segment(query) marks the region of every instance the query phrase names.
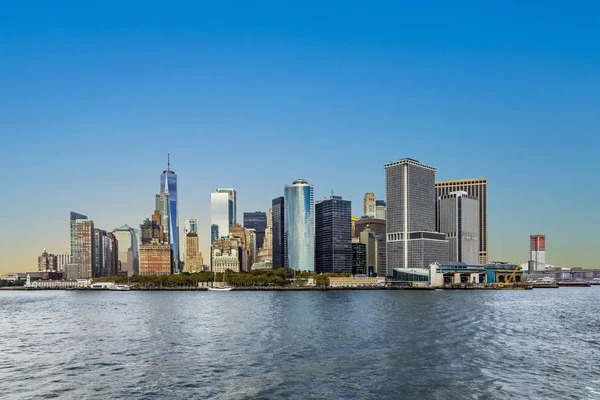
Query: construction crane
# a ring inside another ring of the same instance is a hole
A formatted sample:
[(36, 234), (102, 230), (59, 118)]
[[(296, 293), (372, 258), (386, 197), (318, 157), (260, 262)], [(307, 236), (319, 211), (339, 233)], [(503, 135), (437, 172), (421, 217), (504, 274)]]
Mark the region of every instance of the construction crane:
[(519, 263), (513, 271), (509, 277), (504, 283), (500, 283), (499, 286), (500, 288), (505, 287), (511, 283), (517, 272), (521, 267), (521, 264), (523, 263)]

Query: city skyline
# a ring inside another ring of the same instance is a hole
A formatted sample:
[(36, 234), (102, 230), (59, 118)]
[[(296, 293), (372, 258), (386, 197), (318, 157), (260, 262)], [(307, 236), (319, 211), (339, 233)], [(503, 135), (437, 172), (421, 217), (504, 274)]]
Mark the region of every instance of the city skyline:
[[(28, 10), (15, 3), (0, 26), (4, 63), (0, 63), (2, 143), (0, 157), (10, 169), (3, 183), (12, 192), (0, 201), (4, 229), (0, 237), (0, 272), (32, 270), (43, 248), (56, 255), (69, 251), (67, 212), (81, 211), (107, 232), (125, 224), (135, 228), (151, 214), (168, 152), (178, 177), (178, 223), (196, 217), (202, 253), (207, 260), (210, 229), (210, 195), (215, 188), (236, 187), (238, 218), (246, 211), (268, 211), (272, 199), (282, 195), (282, 187), (301, 175), (315, 186), (315, 200), (328, 198), (332, 189), (352, 202), (353, 215), (360, 218), (364, 194), (372, 191), (377, 199), (385, 199), (384, 164), (409, 156), (436, 167), (438, 181), (487, 177), (488, 185), (489, 260), (523, 261), (529, 257), (528, 235), (544, 232), (551, 244), (546, 261), (554, 265), (596, 267), (595, 234), (600, 218), (594, 207), (600, 188), (591, 184), (597, 176), (598, 122), (600, 53), (596, 38), (597, 22), (586, 7), (565, 13), (563, 7), (523, 4), (492, 8), (473, 3), (468, 9), (440, 4), (435, 14), (424, 4), (387, 4), (384, 8), (330, 3), (320, 6), (317, 18), (310, 8), (256, 4), (247, 13), (196, 4), (188, 10), (120, 5), (118, 13), (107, 6), (90, 13), (87, 7), (43, 6)], [(571, 196), (584, 188), (586, 196)]]

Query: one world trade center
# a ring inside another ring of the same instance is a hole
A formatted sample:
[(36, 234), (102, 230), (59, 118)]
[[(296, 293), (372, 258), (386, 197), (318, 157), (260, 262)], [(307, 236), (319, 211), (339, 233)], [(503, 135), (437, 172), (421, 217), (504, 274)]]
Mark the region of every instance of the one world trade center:
[(177, 176), (175, 172), (170, 169), (170, 154), (168, 157), (168, 165), (167, 170), (163, 171), (160, 181), (160, 194), (166, 193), (169, 197), (169, 219), (170, 223), (169, 236), (169, 241), (172, 246), (173, 254), (173, 273), (180, 273), (181, 271), (179, 248), (179, 232), (177, 206), (178, 201), (177, 192)]

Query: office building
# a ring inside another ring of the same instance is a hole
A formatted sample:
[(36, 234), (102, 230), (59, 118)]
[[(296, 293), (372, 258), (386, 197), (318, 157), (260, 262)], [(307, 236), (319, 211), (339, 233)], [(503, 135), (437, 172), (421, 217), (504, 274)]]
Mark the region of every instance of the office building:
[(193, 232), (186, 233), (186, 248), (184, 268), (183, 272), (194, 273), (204, 271), (203, 260), (201, 252), (199, 250), (199, 242), (197, 233)]
[(428, 268), (430, 264), (436, 261), (446, 261), (449, 253), (448, 244), (445, 234), (435, 231), (435, 210), (436, 206), (435, 195), (435, 168), (427, 166), (409, 158), (405, 158), (396, 162), (385, 164), (386, 175), (387, 215), (386, 225), (387, 235), (387, 255), (386, 276), (392, 277), (394, 268)]
[(446, 234), (449, 244), (449, 262), (462, 262), (474, 264), (478, 263), (479, 257), (479, 203), (477, 198), (468, 194), (463, 191), (457, 191), (440, 197), (437, 202), (437, 222), (439, 231)]
[(170, 231), (171, 227), (170, 218), (171, 214), (170, 209), (170, 197), (168, 193), (162, 193), (155, 196), (155, 209), (160, 216), (160, 224), (162, 227), (163, 232), (166, 237), (162, 240), (167, 243), (171, 243), (172, 238)]
[(132, 228), (126, 224), (112, 231), (118, 243), (118, 262), (120, 265), (120, 271), (127, 273), (127, 276), (139, 275), (139, 262), (138, 241), (137, 236), (133, 228)]
[(219, 239), (219, 227), (217, 224), (213, 224), (211, 226), (210, 241), (211, 245), (215, 240)]
[(245, 228), (238, 224), (235, 224), (230, 230), (229, 238), (236, 240), (234, 241), (238, 244), (240, 261), (240, 269), (245, 272), (249, 271), (254, 261), (256, 252), (255, 249), (255, 234), (253, 230)]
[(265, 229), (265, 233), (263, 242), (263, 246), (257, 252), (257, 257), (256, 262), (263, 262), (264, 265), (268, 260), (270, 266), (272, 267), (273, 251), (272, 253), (273, 235), (272, 236), (273, 228), (272, 230), (273, 222), (273, 217), (272, 208), (270, 208), (268, 213), (267, 224)]
[(387, 206), (385, 201), (383, 200), (377, 200), (376, 203), (376, 207), (375, 218), (385, 220), (387, 217)]
[(151, 220), (147, 218), (140, 226), (141, 234), (141, 244), (146, 244), (150, 243), (154, 240), (158, 242), (164, 242), (166, 238), (164, 234), (162, 226), (160, 223), (161, 219), (160, 215), (156, 209)]
[(177, 273), (181, 272), (180, 257), (180, 249), (178, 215), (178, 202), (177, 179), (176, 173), (170, 169), (170, 155), (168, 155), (168, 161), (167, 170), (164, 170), (161, 175), (160, 186), (160, 194), (168, 194), (169, 209), (168, 210), (169, 220), (167, 225), (162, 224), (164, 232), (168, 235), (168, 241), (172, 246), (174, 270)]
[(373, 193), (367, 192), (364, 197), (363, 210), (363, 214), (364, 216), (375, 217), (376, 215), (376, 201), (374, 193)]
[(185, 233), (186, 235), (189, 233), (198, 233), (197, 226), (197, 220), (195, 219), (186, 219), (185, 222)]
[(94, 236), (94, 224), (92, 220), (88, 220), (86, 215), (70, 212), (70, 259), (69, 279), (88, 279), (93, 277), (93, 268), (95, 259)]
[(534, 235), (530, 235), (530, 272), (540, 271), (544, 271), (546, 268), (546, 253), (545, 248), (546, 234), (536, 234)]
[(94, 264), (92, 273), (92, 277), (97, 278), (95, 277), (108, 276), (103, 273), (105, 267), (105, 255), (108, 259), (108, 242), (105, 243), (104, 238), (107, 232), (96, 228), (94, 230)]
[(272, 252), (273, 268), (277, 268), (286, 267), (286, 259), (285, 222), (285, 201), (284, 197), (279, 197), (272, 200)]
[(365, 244), (359, 242), (351, 243), (352, 257), (352, 275), (366, 275), (367, 271), (366, 258), (366, 248)]
[(285, 231), (286, 253), (286, 267), (292, 268), (298, 270), (314, 271), (315, 261), (315, 217), (314, 194), (313, 186), (303, 179), (297, 179), (290, 185), (285, 185)]
[(230, 228), (237, 224), (237, 199), (236, 190), (232, 188), (218, 188), (216, 193), (224, 193), (228, 195), (228, 222)]
[(479, 203), (479, 209), (478, 213), (479, 217), (479, 240), (478, 263), (484, 265), (488, 263), (488, 225), (487, 218), (488, 214), (487, 209), (487, 178), (477, 178), (475, 179), (465, 179), (440, 181), (435, 183), (436, 191), (435, 198), (437, 199), (442, 196), (446, 195), (456, 191), (464, 191), (478, 199)]
[(256, 243), (258, 249), (262, 248), (264, 244), (265, 230), (267, 226), (267, 213), (259, 211), (254, 212), (245, 212), (243, 215), (245, 228), (254, 229), (256, 233)]
[(365, 253), (366, 267), (364, 271), (360, 273), (368, 275), (369, 277), (373, 277), (377, 275), (379, 263), (379, 249), (378, 249), (380, 241), (378, 240), (378, 236), (372, 231), (368, 227), (360, 233), (360, 243), (365, 244)]
[(38, 258), (38, 272), (58, 272), (57, 260), (57, 256), (48, 253), (45, 248), (43, 252)]
[(315, 271), (325, 273), (352, 273), (352, 250), (351, 241), (352, 237), (351, 228), (351, 202), (347, 200), (343, 200), (341, 196), (331, 196), (330, 199), (318, 201), (315, 206)]
[(212, 266), (212, 272), (222, 273), (228, 270), (235, 272), (240, 272), (240, 255), (241, 247), (237, 239), (232, 239), (228, 237), (224, 237), (217, 240), (212, 244), (211, 252)]
[(172, 271), (171, 248), (170, 244), (165, 244), (154, 242), (152, 243), (140, 245), (140, 275), (144, 276), (155, 275), (170, 275)]
[[(230, 225), (230, 221), (232, 217), (230, 214), (230, 210), (233, 206), (230, 202), (228, 193), (222, 192), (211, 193), (211, 226), (217, 226), (218, 238), (224, 237), (229, 235), (229, 229), (234, 225)], [(213, 235), (213, 228), (211, 228), (211, 238)]]
[(63, 253), (65, 254), (60, 254), (56, 255), (57, 259), (57, 270), (58, 272), (62, 272), (64, 268), (64, 266), (70, 263), (70, 255), (67, 253)]

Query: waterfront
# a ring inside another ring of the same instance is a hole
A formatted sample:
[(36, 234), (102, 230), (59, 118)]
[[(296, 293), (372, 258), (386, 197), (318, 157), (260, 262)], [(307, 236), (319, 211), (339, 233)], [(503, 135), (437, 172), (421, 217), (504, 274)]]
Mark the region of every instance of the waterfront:
[(319, 398), (436, 398), (600, 398), (600, 317), (596, 309), (600, 287), (521, 291), (330, 291), (286, 292), (214, 292), (0, 291), (0, 329), (2, 333), (0, 375), (4, 398), (113, 398), (118, 399), (145, 398)]

